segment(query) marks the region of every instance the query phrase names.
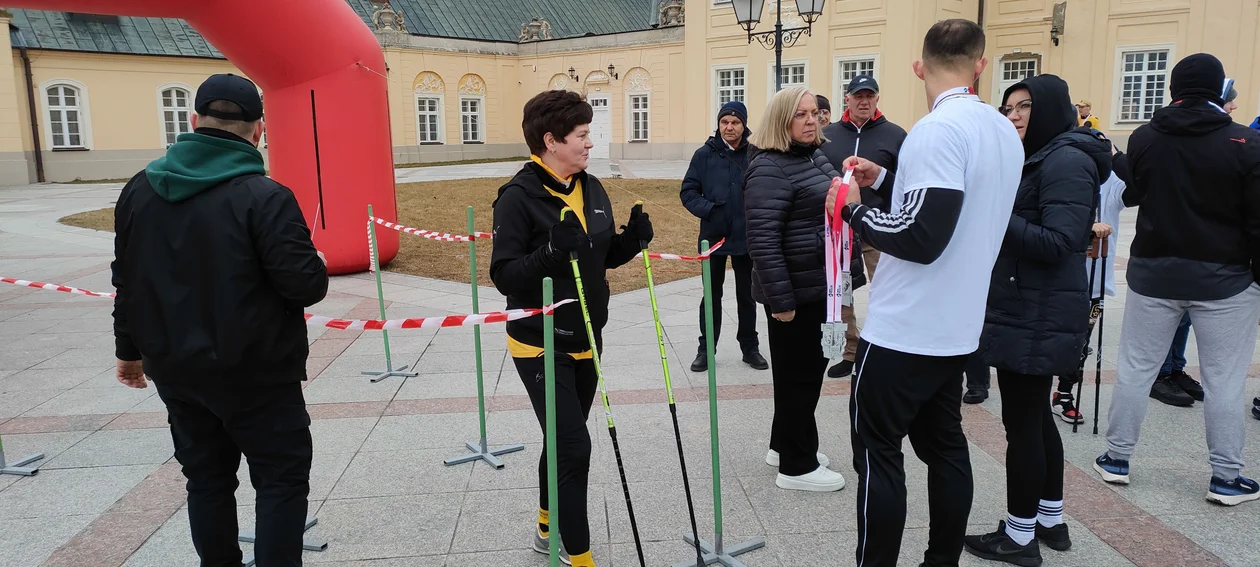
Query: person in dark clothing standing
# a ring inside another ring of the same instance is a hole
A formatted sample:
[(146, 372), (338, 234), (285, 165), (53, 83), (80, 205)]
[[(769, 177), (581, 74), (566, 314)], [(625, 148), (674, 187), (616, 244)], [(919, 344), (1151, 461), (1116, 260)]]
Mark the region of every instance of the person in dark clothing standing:
[(1062, 552), (1072, 545), (1063, 518), (1063, 445), (1048, 401), (1054, 376), (1077, 372), (1088, 332), (1090, 303), (1089, 285), (1083, 267), (1091, 241), (1101, 179), (1110, 176), (1111, 146), (1078, 125), (1066, 81), (1047, 73), (1017, 83), (1005, 90), (1002, 111), (1016, 127), (1025, 149), (1023, 174), (1003, 243), (991, 276), (984, 328), (978, 351), (988, 365), (996, 368), (1002, 402), (1002, 418), (1008, 441), (1006, 459), (1008, 516), (993, 533), (965, 537), (965, 549), (979, 557), (1026, 566), (1040, 565), (1041, 557), (1037, 539)]
[(254, 83), (239, 76), (213, 74), (196, 91), (192, 133), (181, 134), (164, 156), (151, 163), (124, 186), (115, 209), (115, 258), (111, 266), (116, 294), (113, 317), (119, 382), (134, 388), (145, 388), (147, 375), (167, 409), (176, 456), (187, 479), (189, 518), (193, 542), (203, 567), (241, 566), (235, 494), (240, 457), (244, 454), (257, 495), (255, 555), (261, 566), (300, 566), (313, 444), (301, 384), (306, 378), (308, 341), (303, 309), (324, 299), (329, 280), (322, 254), (316, 250), (295, 197), (288, 188), (266, 177), (263, 159), (256, 147), (263, 133), (262, 102)]
[(832, 111), (829, 99), (822, 95), (816, 95), (816, 100), (819, 111), (819, 126), (823, 128), (827, 127), (831, 123)]
[(1135, 450), (1151, 389), (1180, 320), (1189, 312), (1198, 342), (1209, 460), (1212, 470), (1206, 500), (1230, 506), (1260, 498), (1260, 485), (1242, 475), (1245, 433), (1243, 428), (1246, 373), (1253, 354), (1260, 311), (1260, 157), (1260, 133), (1233, 122), (1223, 105), (1231, 86), (1218, 59), (1208, 54), (1193, 54), (1180, 61), (1171, 72), (1172, 103), (1156, 112), (1149, 124), (1139, 127), (1129, 139), (1129, 185), (1124, 198), (1140, 207), (1126, 275), (1129, 287), (1119, 345), (1117, 382), (1110, 405), (1106, 452), (1097, 458), (1093, 467), (1107, 483), (1128, 484), (1129, 462)]
[[(863, 203), (887, 213), (890, 192), (895, 182), (898, 154), (906, 136), (904, 129), (888, 120), (878, 109), (879, 85), (870, 75), (858, 75), (849, 82), (845, 97), (847, 107), (840, 121), (824, 128), (823, 132), (828, 141), (821, 147), (831, 164), (841, 164), (850, 156), (862, 157), (884, 168), (887, 173), (880, 190), (868, 186), (861, 188)], [(848, 327), (846, 337), (847, 343), (842, 361), (828, 369), (828, 377), (837, 378), (851, 375), (860, 335), (855, 314), (851, 305), (843, 308), (844, 321)], [(880, 252), (867, 243), (855, 247), (865, 264), (865, 277), (861, 284), (873, 279)], [(853, 282), (853, 290), (861, 288), (857, 280)]]
[(829, 458), (818, 452), (819, 440), (815, 415), (827, 361), (822, 348), (822, 325), (827, 318), (823, 207), (829, 186), (837, 173), (818, 148), (824, 140), (818, 126), (816, 98), (804, 87), (792, 87), (777, 92), (768, 106), (758, 133), (751, 139), (756, 149), (745, 178), (749, 252), (754, 264), (753, 294), (766, 308), (773, 379), (774, 414), (766, 463), (779, 469), (775, 484), (783, 489), (826, 492), (844, 489), (844, 476), (828, 468)]
[[(591, 147), (590, 128), (594, 110), (578, 93), (553, 89), (534, 96), (524, 107), (523, 130), (532, 158), (499, 192), (494, 204), (494, 245), (489, 273), (497, 289), (506, 296), (508, 309), (541, 308), (543, 278), (553, 278), (554, 300), (577, 299), (577, 287), (569, 259), (576, 252), (596, 345), (589, 342), (580, 305), (576, 302), (555, 309), (555, 381), (559, 506), (565, 563), (577, 567), (594, 567), (587, 516), (587, 496), (592, 446), (586, 423), (598, 385), (592, 349), (602, 349), (602, 329), (608, 321), (609, 290), (605, 271), (627, 264), (641, 251), (640, 243), (652, 241), (653, 231), (648, 215), (635, 206), (621, 232), (616, 232), (611, 202), (600, 180), (585, 172)], [(528, 394), (540, 426), (545, 430), (546, 416), (542, 317), (532, 317), (507, 323), (507, 348)], [(539, 500), (538, 522), (531, 547), (539, 553), (549, 553), (549, 519), (545, 446), (538, 462)], [(567, 206), (574, 211), (561, 220), (560, 211)]]
[[(747, 111), (743, 102), (731, 101), (723, 105), (718, 114), (718, 130), (694, 153), (681, 187), (680, 198), (685, 208), (701, 220), (699, 238), (712, 245), (725, 238), (724, 244), (711, 256), (712, 291), (714, 302), (714, 343), (716, 348), (721, 329), (721, 302), (728, 258), (734, 270), (738, 319), (737, 340), (743, 354), (743, 361), (759, 371), (770, 367), (760, 352), (756, 324), (756, 305), (752, 297), (751, 286), (752, 263), (747, 252), (743, 191), (743, 177), (748, 161), (748, 139), (752, 132), (747, 127)], [(704, 304), (702, 299), (699, 310), (700, 331), (698, 353), (690, 367), (693, 372), (707, 371)]]

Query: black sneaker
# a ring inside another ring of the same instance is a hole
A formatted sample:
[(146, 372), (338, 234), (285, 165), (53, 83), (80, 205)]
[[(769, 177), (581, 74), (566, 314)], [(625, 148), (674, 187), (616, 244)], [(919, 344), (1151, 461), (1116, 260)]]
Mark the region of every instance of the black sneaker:
[(1204, 392), (1200, 383), (1187, 374), (1182, 370), (1178, 370), (1171, 374), (1172, 381), (1194, 400), (1203, 401), (1204, 397)]
[(999, 522), (996, 532), (972, 536), (964, 536), (964, 549), (975, 556), (990, 560), (1008, 563), (1025, 567), (1040, 567), (1043, 561), (1040, 552), (1039, 546), (1035, 538), (1026, 545), (1021, 546), (1011, 539), (1006, 532), (1006, 524), (1004, 520)]
[(1179, 407), (1193, 407), (1194, 399), (1188, 394), (1168, 375), (1164, 375), (1157, 378), (1151, 389), (1150, 397), (1168, 405)]
[(1068, 551), (1072, 544), (1070, 538), (1067, 523), (1062, 523), (1051, 528), (1047, 528), (1038, 523), (1035, 529), (1035, 538), (1047, 546), (1056, 551)]
[(757, 351), (748, 351), (743, 356), (742, 361), (754, 369), (759, 370), (765, 370), (769, 368), (769, 365), (765, 358)]
[(1252, 414), (1255, 419), (1260, 420), (1260, 405), (1256, 406), (1253, 406), (1252, 410), (1251, 411)]
[(988, 390), (972, 389), (968, 389), (962, 399), (963, 402), (969, 404), (979, 404), (985, 401), (989, 397)]
[(827, 372), (827, 376), (831, 378), (839, 378), (851, 375), (854, 365), (854, 361), (842, 360), (841, 362), (831, 367)]
[(1059, 416), (1061, 420), (1070, 424), (1083, 424), (1085, 421), (1084, 417), (1074, 403), (1074, 396), (1070, 393), (1056, 391), (1053, 393), (1052, 402), (1052, 412)]
[(708, 370), (708, 359), (706, 353), (699, 353), (690, 366), (690, 370), (693, 372), (703, 372)]

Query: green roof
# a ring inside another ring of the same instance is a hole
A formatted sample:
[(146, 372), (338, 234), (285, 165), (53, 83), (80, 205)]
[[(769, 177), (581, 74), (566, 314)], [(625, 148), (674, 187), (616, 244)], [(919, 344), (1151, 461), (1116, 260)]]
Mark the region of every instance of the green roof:
[[(554, 39), (616, 33), (648, 29), (656, 20), (656, 0), (468, 0), (452, 2), (444, 0), (391, 0), (390, 5), (403, 16), (405, 26), (410, 34), (455, 38), (517, 42), (522, 25), (535, 16), (550, 22)], [(13, 45), (41, 49), (144, 55), (223, 58), (222, 54), (181, 19), (99, 15), (9, 8), (13, 16), (10, 33)], [(370, 0), (346, 0), (370, 28), (371, 15), (380, 5)]]

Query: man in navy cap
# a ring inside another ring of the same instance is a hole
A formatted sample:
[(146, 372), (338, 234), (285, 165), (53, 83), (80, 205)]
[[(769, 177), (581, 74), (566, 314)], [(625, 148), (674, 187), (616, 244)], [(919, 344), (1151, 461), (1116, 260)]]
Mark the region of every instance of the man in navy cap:
[[(724, 238), (726, 243), (711, 257), (714, 307), (714, 343), (716, 348), (721, 327), (721, 301), (728, 257), (734, 270), (738, 319), (737, 340), (743, 354), (742, 361), (758, 370), (768, 369), (769, 365), (760, 353), (756, 323), (757, 308), (751, 293), (752, 262), (748, 254), (743, 199), (743, 177), (748, 161), (748, 138), (751, 132), (747, 127), (747, 109), (741, 101), (731, 101), (724, 104), (718, 112), (718, 130), (694, 154), (681, 186), (680, 198), (685, 208), (701, 220), (699, 239), (708, 240), (711, 245)], [(702, 300), (699, 311), (700, 331), (698, 353), (690, 367), (694, 373), (707, 370), (704, 305)]]
[(252, 81), (232, 74), (211, 75), (199, 88), (195, 98), (194, 132), (182, 134), (166, 153), (132, 178), (122, 190), (115, 209), (115, 259), (111, 267), (116, 294), (114, 313), (118, 381), (132, 388), (146, 388), (149, 378), (166, 406), (177, 460), (187, 478), (188, 510), (193, 542), (203, 566), (241, 566), (235, 493), (241, 456), (246, 456), (256, 493), (256, 556), (259, 566), (300, 566), (313, 444), (301, 384), (306, 378), (308, 342), (303, 310), (324, 298), (329, 275), (291, 190), (268, 178), (257, 145), (263, 133), (261, 96)]

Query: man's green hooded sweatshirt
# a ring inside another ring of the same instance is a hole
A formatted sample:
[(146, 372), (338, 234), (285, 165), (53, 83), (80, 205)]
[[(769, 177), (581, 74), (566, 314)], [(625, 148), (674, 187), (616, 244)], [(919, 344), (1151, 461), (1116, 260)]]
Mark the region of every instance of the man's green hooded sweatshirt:
[(179, 202), (236, 177), (248, 174), (265, 175), (265, 170), (262, 155), (254, 146), (241, 141), (199, 133), (186, 133), (178, 136), (176, 143), (169, 148), (164, 156), (153, 161), (145, 168), (145, 174), (156, 193), (169, 202)]

